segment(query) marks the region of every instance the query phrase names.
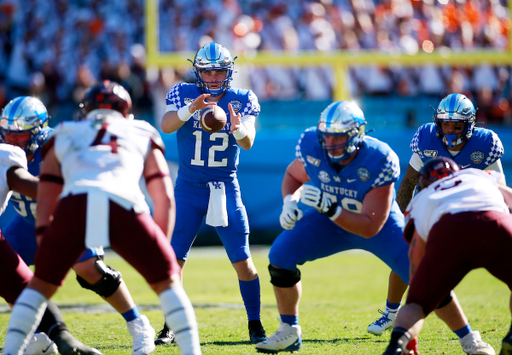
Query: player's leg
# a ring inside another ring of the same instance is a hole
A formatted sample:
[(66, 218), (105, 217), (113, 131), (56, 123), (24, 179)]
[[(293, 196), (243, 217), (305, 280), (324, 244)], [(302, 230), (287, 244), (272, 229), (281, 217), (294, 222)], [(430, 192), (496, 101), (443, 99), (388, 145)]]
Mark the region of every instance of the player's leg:
[(237, 274), (240, 292), (245, 306), (248, 322), (249, 339), (255, 343), (263, 341), (267, 339), (266, 333), (262, 325), (260, 316), (261, 306), (261, 301), (260, 280), (255, 266), (251, 257), (249, 245), (249, 225), (246, 210), (241, 199), (239, 186), (238, 183), (226, 184), (226, 201), (229, 224), (227, 227), (217, 227), (216, 229), (221, 239), (230, 260)]
[[(197, 323), (192, 305), (182, 286), (180, 276), (180, 269), (173, 250), (162, 231), (158, 228), (149, 214), (136, 214), (132, 211), (127, 211), (112, 202), (110, 208), (111, 217), (110, 221), (113, 231), (110, 238), (112, 248), (141, 274), (159, 296), (166, 323), (175, 331), (176, 342), (183, 354), (201, 354)], [(139, 250), (145, 250), (142, 255)]]
[(294, 229), (283, 231), (273, 243), (269, 253), (269, 271), (275, 294), (280, 318), (280, 329), (264, 342), (256, 344), (256, 349), (260, 352), (269, 352), (292, 351), (298, 350), (302, 345), (302, 330), (299, 324), (299, 305), (302, 292), (301, 275), (297, 265), (331, 255), (341, 251), (351, 249), (352, 237), (332, 223), (329, 218), (319, 213), (312, 209), (305, 211), (303, 218), (295, 224)]
[[(18, 353), (19, 349), (26, 345), (34, 332), (37, 324), (39, 324), (46, 308), (48, 300), (56, 291), (61, 284), (70, 268), (78, 258), (83, 251), (83, 235), (71, 227), (80, 224), (81, 217), (78, 206), (70, 198), (64, 198), (58, 205), (53, 222), (47, 229), (35, 258), (35, 275), (17, 299), (13, 308), (7, 331), (4, 349), (5, 353)], [(59, 349), (60, 354), (101, 354), (94, 349), (88, 347), (84, 348)], [(78, 346), (84, 346), (74, 338), (68, 339), (60, 337), (65, 345), (69, 341), (75, 340)], [(52, 262), (59, 259), (58, 263)], [(64, 334), (60, 331), (59, 335)]]
[(77, 275), (77, 280), (82, 287), (93, 291), (103, 298), (115, 309), (120, 313), (127, 323), (127, 327), (133, 339), (133, 354), (150, 354), (154, 349), (154, 343), (155, 331), (149, 322), (146, 316), (140, 314), (122, 277), (120, 272), (105, 264), (103, 261), (104, 252), (102, 248), (91, 248), (86, 250), (79, 260), (72, 266)]
[[(481, 266), (474, 262), (481, 262), (481, 247), (475, 248), (476, 243), (472, 243), (467, 239), (477, 235), (478, 242), (481, 235), (492, 234), (493, 223), (485, 223), (479, 218), (480, 213), (470, 212), (446, 215), (435, 224), (431, 230), (427, 249), (435, 249), (443, 263), (432, 265), (435, 275), (439, 274), (448, 275), (445, 283), (461, 282), (457, 278), (461, 273)], [(494, 349), (482, 340), (479, 332), (472, 328), (455, 294), (451, 292), (441, 303), (435, 311), (436, 315), (447, 324), (450, 329), (457, 335), (462, 348), (468, 354), (495, 354)], [(454, 273), (453, 268), (457, 268), (458, 273)], [(468, 258), (468, 254), (474, 256)], [(452, 250), (457, 250), (456, 254)]]
[[(52, 301), (48, 301), (47, 307), (37, 328), (35, 335), (30, 338), (26, 350), (33, 353), (42, 352), (46, 354), (56, 354), (60, 351), (61, 354), (66, 355), (70, 353), (66, 350), (68, 345), (75, 344), (75, 348), (80, 348), (84, 350), (83, 354), (100, 354), (97, 350), (89, 347), (76, 340), (69, 332), (58, 307)], [(12, 306), (25, 287), (33, 276), (32, 272), (27, 265), (4, 238), (0, 235), (0, 269), (3, 271), (0, 274), (0, 295)], [(56, 343), (60, 346), (58, 350)]]
[(386, 224), (378, 234), (372, 238), (368, 239), (363, 239), (358, 243), (358, 247), (374, 254), (387, 264), (391, 269), (388, 286), (388, 293), (386, 301), (386, 307), (384, 311), (379, 310), (381, 316), (367, 327), (367, 331), (372, 334), (380, 336), (388, 329), (392, 328), (398, 312), (400, 308), (402, 299), (407, 287), (409, 268), (409, 261), (407, 253), (409, 246), (402, 237), (402, 230), (403, 218), (398, 214), (392, 212)]

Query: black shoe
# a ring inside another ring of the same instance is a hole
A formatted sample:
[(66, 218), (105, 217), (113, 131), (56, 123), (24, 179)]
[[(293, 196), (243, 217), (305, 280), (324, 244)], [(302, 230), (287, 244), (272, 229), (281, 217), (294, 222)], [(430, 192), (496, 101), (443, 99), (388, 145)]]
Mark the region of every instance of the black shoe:
[(172, 330), (169, 329), (165, 323), (164, 322), (164, 326), (162, 330), (157, 334), (157, 338), (155, 341), (155, 345), (166, 345), (177, 342), (175, 340), (175, 335)]
[(503, 340), (502, 343), (502, 347), (500, 353), (500, 355), (512, 355), (512, 334), (507, 334)]
[(102, 353), (96, 349), (85, 345), (76, 339), (67, 331), (62, 331), (57, 334), (53, 340), (57, 346), (60, 355), (102, 355)]
[(258, 343), (267, 340), (267, 337), (264, 329), (262, 325), (260, 320), (252, 320), (248, 322), (249, 335), (251, 342), (256, 343)]

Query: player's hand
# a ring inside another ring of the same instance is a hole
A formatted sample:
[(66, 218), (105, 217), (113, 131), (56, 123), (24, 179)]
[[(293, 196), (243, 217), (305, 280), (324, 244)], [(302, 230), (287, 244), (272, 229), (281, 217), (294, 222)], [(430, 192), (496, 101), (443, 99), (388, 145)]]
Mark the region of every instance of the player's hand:
[(303, 217), (303, 213), (301, 209), (297, 207), (298, 200), (291, 195), (287, 195), (284, 199), (283, 204), (283, 208), (282, 212), (280, 216), (280, 223), (283, 229), (290, 230), (294, 228), (295, 223)]
[(235, 113), (233, 108), (231, 104), (228, 104), (228, 107), (230, 115), (230, 123), (231, 123), (230, 127), (230, 131), (229, 133), (231, 134), (240, 128), (241, 124), (241, 114), (239, 113)]
[(217, 103), (213, 102), (207, 102), (204, 100), (210, 96), (210, 94), (201, 94), (195, 99), (191, 103), (189, 108), (189, 112), (192, 114), (199, 110), (201, 110), (209, 106), (217, 105)]
[(311, 185), (304, 185), (301, 194), (301, 202), (316, 209), (321, 213), (331, 217), (335, 215), (337, 210), (338, 205), (329, 198), (323, 191), (316, 187)]

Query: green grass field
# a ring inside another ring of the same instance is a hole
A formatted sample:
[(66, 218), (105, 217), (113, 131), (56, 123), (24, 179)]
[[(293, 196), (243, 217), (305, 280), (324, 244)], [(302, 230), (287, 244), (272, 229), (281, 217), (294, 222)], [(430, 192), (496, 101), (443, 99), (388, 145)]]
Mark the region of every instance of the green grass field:
[[(382, 354), (389, 339), (389, 331), (381, 337), (370, 336), (366, 331), (366, 326), (379, 316), (377, 310), (384, 307), (389, 269), (378, 259), (370, 254), (362, 252), (348, 252), (329, 257), (302, 266), (303, 294), (300, 311), (300, 322), (303, 333), (303, 345), (299, 354)], [(238, 289), (237, 277), (222, 248), (193, 248), (184, 276), (185, 288), (195, 308), (198, 321), (203, 354), (255, 354), (254, 345), (248, 341), (246, 316)], [(121, 316), (112, 312), (94, 313), (86, 306), (83, 311), (66, 311), (68, 305), (105, 304), (98, 296), (79, 287), (71, 271), (63, 288), (55, 295), (54, 300), (63, 308), (64, 318), (73, 334), (85, 343), (98, 348), (104, 355), (131, 354), (131, 338)], [(484, 340), (489, 343), (499, 352), (502, 339), (510, 327), (509, 297), (510, 293), (507, 287), (484, 270), (476, 270), (469, 274), (455, 290), (474, 330), (479, 330)], [(160, 331), (164, 318), (158, 308), (158, 299), (145, 282), (132, 268), (116, 255), (107, 254), (106, 262), (121, 271), (135, 301), (143, 314), (147, 315), (156, 331)], [(434, 314), (427, 318), (419, 340), (419, 349), (422, 354), (463, 354), (456, 336)], [(270, 283), (267, 268), (267, 248), (253, 248), (253, 258), (260, 274), (262, 293), (262, 321), (269, 335), (278, 329), (278, 314), (272, 287)], [(0, 313), (0, 344), (4, 342), (6, 328), (10, 312)], [(179, 354), (177, 346), (159, 346), (153, 354)]]

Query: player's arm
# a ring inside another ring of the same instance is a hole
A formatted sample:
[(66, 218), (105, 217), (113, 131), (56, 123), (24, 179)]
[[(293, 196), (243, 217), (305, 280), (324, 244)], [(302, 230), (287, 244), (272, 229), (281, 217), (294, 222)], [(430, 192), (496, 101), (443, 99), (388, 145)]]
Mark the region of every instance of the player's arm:
[(168, 105), (166, 111), (162, 117), (161, 126), (162, 131), (166, 133), (171, 133), (177, 131), (184, 123), (188, 121), (197, 110), (201, 110), (208, 106), (217, 105), (213, 102), (205, 102), (204, 100), (211, 95), (209, 94), (200, 94), (194, 101), (188, 105), (184, 106), (177, 110), (174, 105)]
[(170, 241), (171, 238), (175, 223), (175, 218), (176, 210), (174, 196), (173, 187), (168, 166), (162, 151), (156, 148), (152, 148), (146, 158), (143, 175), (146, 181), (146, 186), (147, 190), (154, 202), (153, 217), (156, 223), (166, 235)]
[(289, 195), (293, 195), (299, 188), (310, 180), (310, 178), (306, 171), (303, 163), (299, 160), (295, 159), (286, 169), (282, 184), (282, 193), (283, 197)]
[(303, 215), (302, 211), (297, 205), (300, 199), (300, 187), (311, 179), (306, 172), (304, 166), (300, 160), (296, 159), (287, 167), (282, 184), (283, 208), (280, 217), (280, 222), (283, 229), (293, 229), (295, 222), (301, 219)]
[(25, 169), (19, 166), (14, 166), (7, 170), (7, 182), (10, 189), (17, 192), (29, 197), (33, 199), (37, 199), (37, 193), (39, 178), (34, 176)]
[(504, 173), (503, 167), (501, 161), (501, 159), (499, 159), (492, 164), (486, 167), (484, 170), (495, 171), (496, 171), (502, 174), (504, 179), (505, 174)]
[(394, 183), (391, 184), (371, 189), (365, 196), (362, 206), (361, 213), (356, 213), (343, 209), (342, 213), (334, 220), (335, 223), (344, 229), (350, 232), (366, 238), (370, 238), (376, 235), (381, 230), (389, 216), (391, 206), (393, 199), (394, 187)]
[(505, 202), (508, 206), (510, 211), (512, 211), (512, 189), (509, 187), (505, 185), (498, 185), (498, 187), (504, 198)]
[(413, 235), (409, 249), (408, 255), (410, 260), (410, 278), (409, 285), (416, 271), (418, 266), (422, 259), (425, 253), (426, 246), (426, 242), (420, 237), (415, 229)]
[(40, 178), (37, 196), (36, 225), (36, 235), (38, 239), (42, 236), (43, 231), (45, 227), (49, 226), (53, 218), (53, 214), (57, 205), (59, 196), (62, 191), (63, 185), (63, 181), (60, 164), (56, 156), (54, 147), (52, 146), (47, 150), (45, 150), (43, 163), (40, 172)]
[(418, 171), (416, 170), (409, 164), (407, 168), (398, 190), (396, 199), (401, 211), (405, 213), (407, 206), (413, 197), (416, 185), (417, 185)]
[(253, 145), (255, 138), (256, 133), (255, 126), (255, 122), (256, 118), (252, 115), (244, 116), (244, 120), (242, 121), (240, 113), (235, 113), (233, 109), (231, 104), (228, 104), (228, 108), (230, 113), (230, 132), (235, 138), (240, 147), (245, 150), (249, 150)]

